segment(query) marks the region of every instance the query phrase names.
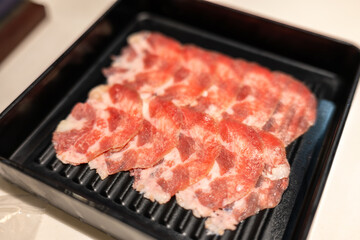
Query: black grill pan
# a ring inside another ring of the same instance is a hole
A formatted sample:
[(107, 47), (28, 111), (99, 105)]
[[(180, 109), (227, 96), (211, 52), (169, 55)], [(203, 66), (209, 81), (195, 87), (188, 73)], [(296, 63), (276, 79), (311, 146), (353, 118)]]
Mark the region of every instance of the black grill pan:
[[(359, 74), (359, 50), (351, 45), (258, 17), (205, 2), (191, 1), (129, 1), (118, 2), (42, 75), (1, 114), (0, 123), (0, 172), (4, 177), (25, 189), (44, 198), (57, 207), (119, 239), (144, 239), (148, 238), (165, 239), (282, 239), (305, 238), (321, 195), (352, 99)], [(290, 183), (279, 205), (273, 209), (264, 210), (240, 223), (235, 231), (226, 231), (223, 236), (208, 235), (204, 227), (204, 220), (194, 217), (191, 212), (178, 206), (174, 198), (168, 203), (163, 205), (149, 201), (131, 187), (133, 181), (128, 172), (118, 173), (103, 180), (86, 165), (74, 166), (62, 164), (56, 157), (51, 141), (52, 133), (60, 120), (66, 117), (76, 102), (84, 101), (91, 88), (106, 81), (100, 70), (110, 65), (112, 55), (119, 54), (121, 48), (125, 46), (127, 35), (141, 30), (148, 30), (161, 32), (184, 43), (190, 43), (235, 57), (257, 62), (266, 67), (288, 73), (301, 80), (314, 92), (318, 99), (318, 116), (316, 124), (304, 135), (287, 147), (287, 156), (291, 165)]]

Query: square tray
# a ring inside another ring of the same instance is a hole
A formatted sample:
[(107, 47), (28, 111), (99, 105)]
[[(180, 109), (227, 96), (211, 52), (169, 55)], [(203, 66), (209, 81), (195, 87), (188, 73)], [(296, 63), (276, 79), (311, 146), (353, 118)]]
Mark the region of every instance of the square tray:
[[(0, 115), (0, 172), (4, 177), (25, 189), (44, 198), (57, 207), (117, 238), (138, 239), (151, 237), (161, 239), (289, 239), (295, 236), (305, 239), (321, 195), (352, 99), (359, 75), (360, 54), (358, 49), (349, 44), (210, 3), (194, 1), (129, 1), (116, 3), (38, 79)], [(279, 205), (273, 209), (264, 210), (240, 223), (235, 231), (226, 231), (223, 236), (208, 235), (204, 229), (204, 219), (195, 218), (191, 212), (178, 206), (174, 198), (166, 204), (153, 203), (131, 188), (133, 178), (126, 172), (118, 173), (103, 180), (86, 165), (74, 166), (62, 164), (56, 157), (51, 141), (52, 133), (60, 120), (66, 117), (76, 102), (85, 100), (90, 89), (106, 81), (100, 70), (110, 65), (112, 55), (119, 54), (121, 48), (125, 46), (127, 35), (142, 30), (159, 31), (184, 43), (192, 43), (201, 47), (221, 52), (234, 57), (256, 62), (272, 70), (279, 70), (290, 74), (302, 81), (314, 92), (318, 100), (318, 116), (316, 124), (304, 135), (287, 147), (287, 156), (291, 166), (290, 183)]]

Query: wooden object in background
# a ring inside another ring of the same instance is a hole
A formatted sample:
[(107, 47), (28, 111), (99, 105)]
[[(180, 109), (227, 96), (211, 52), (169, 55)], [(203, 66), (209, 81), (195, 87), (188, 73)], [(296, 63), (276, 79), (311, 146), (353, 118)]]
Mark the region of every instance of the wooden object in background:
[(0, 64), (5, 58), (41, 21), (45, 16), (45, 9), (43, 5), (41, 5), (27, 1), (22, 2), (24, 3), (19, 4), (0, 24)]

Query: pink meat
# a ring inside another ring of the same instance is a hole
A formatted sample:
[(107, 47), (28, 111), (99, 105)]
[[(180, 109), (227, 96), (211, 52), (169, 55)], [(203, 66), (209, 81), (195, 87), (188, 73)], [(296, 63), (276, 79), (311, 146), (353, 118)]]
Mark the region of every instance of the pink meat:
[(214, 163), (215, 159), (219, 153), (220, 147), (217, 136), (218, 131), (216, 122), (212, 118), (205, 114), (194, 111), (187, 108), (182, 108), (183, 122), (180, 132), (180, 136), (178, 144), (171, 152), (164, 156), (164, 159), (157, 165), (153, 167), (145, 169), (135, 169), (132, 173), (135, 178), (133, 186), (136, 190), (142, 192), (148, 198), (163, 203), (169, 201), (171, 197), (180, 191), (202, 179), (208, 174)]
[(76, 165), (88, 162), (102, 153), (112, 149), (118, 149), (123, 147), (142, 127), (142, 116), (141, 112), (142, 106), (142, 102), (137, 93), (137, 92), (124, 86), (116, 84), (110, 87), (105, 85), (98, 86), (90, 92), (88, 100), (84, 103), (77, 103), (70, 114), (65, 120), (61, 121), (53, 135), (53, 143), (58, 157), (62, 162)]
[(228, 118), (241, 122), (250, 126), (261, 127), (269, 120), (275, 110), (280, 98), (283, 87), (273, 83), (273, 76), (270, 71), (256, 64), (247, 62), (242, 60), (235, 60), (217, 53), (215, 59), (211, 65), (212, 72), (216, 77), (216, 82), (207, 89), (197, 100), (193, 105), (194, 108), (205, 112), (217, 119)]
[(316, 97), (301, 83), (290, 76), (279, 72), (274, 72), (274, 84), (281, 86), (284, 90), (273, 114), (263, 127), (264, 130), (273, 134), (283, 141), (286, 147), (289, 144), (305, 132), (315, 123), (316, 117)]
[[(223, 113), (223, 118), (230, 118), (248, 125), (260, 128), (265, 124), (272, 115), (279, 101), (281, 93), (283, 90), (280, 86), (274, 83), (273, 76), (269, 70), (253, 63), (246, 64), (246, 66), (241, 84), (235, 100)], [(237, 61), (236, 64), (245, 65), (242, 61)]]
[(183, 47), (180, 43), (173, 39), (165, 36), (159, 33), (155, 33), (143, 31), (132, 35), (128, 38), (129, 46), (125, 48), (120, 56), (118, 56), (111, 67), (103, 70), (108, 79), (108, 83), (112, 84), (116, 83), (127, 84), (131, 86), (139, 92), (143, 99), (156, 95), (172, 101), (178, 106), (182, 106), (190, 104), (195, 99), (211, 84), (212, 78), (205, 58), (209, 58), (210, 54), (206, 51), (193, 47)]
[(178, 60), (181, 56), (181, 45), (176, 41), (161, 34), (144, 31), (130, 35), (128, 39), (129, 45), (123, 49), (121, 55), (115, 57), (114, 61), (110, 67), (103, 70), (109, 84), (121, 83), (122, 84), (129, 84), (138, 91), (140, 95), (149, 95), (153, 94), (156, 88), (165, 84), (171, 80), (176, 69)]
[(236, 101), (238, 95), (241, 90), (241, 86), (243, 81), (244, 74), (247, 67), (247, 63), (243, 61), (237, 61), (238, 64), (232, 59), (218, 53), (213, 53), (212, 59), (207, 59), (206, 63), (208, 64), (212, 75), (214, 80), (212, 83), (191, 105), (196, 110), (205, 112), (213, 117), (219, 121), (222, 117), (222, 113)]
[(286, 158), (286, 154), (284, 144), (272, 134), (262, 131), (259, 134), (263, 142), (264, 148), (264, 168), (254, 188), (243, 197), (212, 213), (205, 223), (206, 228), (212, 233), (222, 235), (225, 229), (234, 230), (239, 223), (246, 218), (253, 215), (266, 208), (273, 208), (280, 202), (282, 194), (286, 189), (288, 185), (288, 179), (290, 171), (290, 167)]
[(124, 148), (119, 151), (115, 150), (109, 151), (101, 155), (89, 162), (90, 167), (97, 170), (100, 176), (103, 178), (115, 173), (128, 170), (135, 168), (149, 168), (156, 164), (162, 159), (164, 155), (171, 151), (178, 143), (180, 127), (182, 120), (182, 116), (179, 109), (169, 101), (164, 101), (158, 98), (152, 98), (148, 104), (144, 103), (143, 111), (144, 121), (143, 127), (139, 132)]
[(203, 217), (208, 216), (214, 211), (225, 206), (234, 201), (247, 195), (254, 187), (264, 167), (263, 150), (263, 145), (258, 133), (253, 128), (232, 120), (222, 120), (219, 125), (219, 130), (221, 149), (219, 156), (216, 158), (215, 163), (207, 177), (206, 177), (182, 191), (176, 194), (176, 198), (179, 205), (187, 209), (191, 209), (196, 217)]

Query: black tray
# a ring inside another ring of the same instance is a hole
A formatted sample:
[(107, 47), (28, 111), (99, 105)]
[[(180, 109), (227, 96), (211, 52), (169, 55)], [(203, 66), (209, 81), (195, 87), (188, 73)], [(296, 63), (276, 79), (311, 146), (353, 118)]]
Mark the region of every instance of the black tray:
[[(44, 198), (57, 207), (117, 238), (126, 239), (138, 239), (151, 237), (161, 239), (278, 239), (305, 238), (310, 226), (325, 183), (352, 99), (359, 74), (360, 53), (358, 49), (349, 44), (206, 2), (190, 1), (129, 1), (119, 1), (101, 18), (41, 76), (0, 115), (0, 173), (10, 181), (31, 192)], [(287, 148), (287, 156), (291, 165), (290, 184), (277, 208), (265, 210), (239, 224), (235, 231), (226, 231), (222, 237), (207, 234), (204, 228), (204, 219), (195, 218), (192, 213), (178, 206), (174, 198), (166, 204), (153, 203), (131, 188), (132, 179), (127, 172), (119, 173), (103, 180), (86, 165), (76, 166), (65, 165), (56, 159), (51, 141), (52, 133), (61, 119), (65, 118), (75, 103), (86, 99), (88, 91), (93, 87), (106, 81), (100, 70), (111, 63), (110, 56), (118, 53), (125, 44), (127, 35), (140, 30), (152, 30), (161, 32), (184, 43), (193, 43), (205, 48), (222, 52), (231, 56), (257, 62), (273, 70), (279, 70), (290, 74), (304, 82), (318, 97), (318, 118), (316, 124), (304, 135)]]

